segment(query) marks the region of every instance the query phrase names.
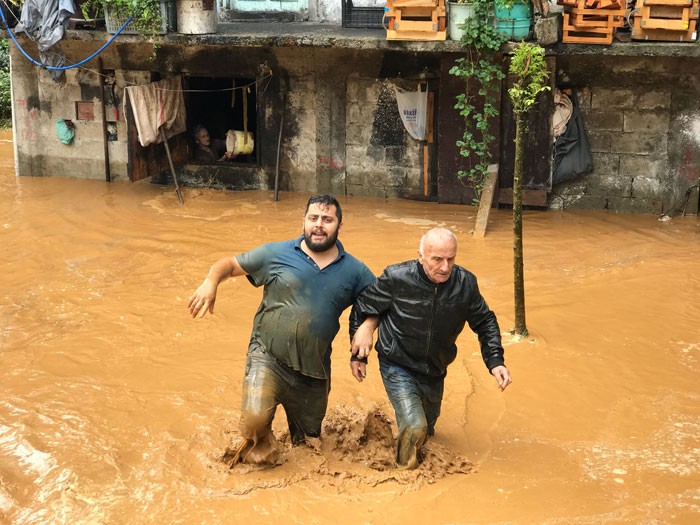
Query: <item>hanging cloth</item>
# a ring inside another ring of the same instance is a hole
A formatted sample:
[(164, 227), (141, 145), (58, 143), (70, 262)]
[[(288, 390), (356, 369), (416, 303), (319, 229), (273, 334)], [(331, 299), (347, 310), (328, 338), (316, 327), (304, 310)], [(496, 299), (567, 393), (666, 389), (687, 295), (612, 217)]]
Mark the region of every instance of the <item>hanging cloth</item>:
[(426, 135), (426, 123), (427, 91), (421, 91), (419, 86), (416, 92), (407, 91), (395, 86), (394, 87), (399, 113), (405, 128), (414, 139), (420, 140), (424, 140)]
[(77, 11), (72, 0), (27, 0), (23, 3), (19, 23), (15, 29), (15, 33), (25, 32), (33, 40), (38, 40), (38, 49), (42, 53), (48, 50), (62, 39), (70, 17)]
[[(41, 63), (47, 66), (59, 68), (65, 66), (65, 55), (58, 44), (63, 37), (71, 16), (77, 11), (72, 0), (25, 0), (22, 6), (20, 20), (14, 30), (16, 34), (23, 32), (32, 40), (37, 42)], [(52, 79), (57, 82), (64, 77), (64, 70), (47, 70)]]
[(166, 137), (168, 138), (186, 131), (186, 114), (180, 76), (175, 76), (159, 81), (150, 83), (145, 85), (129, 86), (125, 88), (129, 98), (138, 134), (139, 142), (144, 147), (153, 143), (158, 143), (162, 141), (159, 131), (160, 127), (164, 127)]

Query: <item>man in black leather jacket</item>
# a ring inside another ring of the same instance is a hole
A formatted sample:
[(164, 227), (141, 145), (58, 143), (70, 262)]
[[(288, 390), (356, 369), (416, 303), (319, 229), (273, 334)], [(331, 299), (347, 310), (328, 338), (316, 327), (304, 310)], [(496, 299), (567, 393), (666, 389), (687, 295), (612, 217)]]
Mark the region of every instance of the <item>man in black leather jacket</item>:
[(499, 326), (495, 315), (489, 308), (479, 290), (476, 277), (464, 268), (455, 265), (457, 242), (455, 235), (446, 228), (432, 228), (421, 239), (418, 259), (389, 266), (375, 283), (365, 288), (354, 304), (350, 319), (350, 333), (352, 341), (351, 370), (358, 382), (364, 379), (366, 371), (366, 359), (372, 347), (372, 333), (379, 326), (376, 346), (383, 383), (395, 411), (399, 432), (397, 448), (397, 467), (414, 468), (418, 466), (418, 451), (434, 430), (440, 410), (447, 367), (456, 357), (456, 340), (466, 324), (478, 335), (483, 360), (503, 391), (511, 382), (510, 373), (505, 366)]

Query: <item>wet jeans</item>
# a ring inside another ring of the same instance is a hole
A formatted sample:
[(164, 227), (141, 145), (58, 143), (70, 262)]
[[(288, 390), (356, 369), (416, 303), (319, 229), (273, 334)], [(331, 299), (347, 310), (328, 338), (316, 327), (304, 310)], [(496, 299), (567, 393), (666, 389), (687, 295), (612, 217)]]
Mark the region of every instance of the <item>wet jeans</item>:
[(297, 444), (303, 442), (306, 436), (315, 437), (320, 436), (322, 421), (325, 415), (330, 387), (330, 380), (312, 378), (304, 375), (280, 363), (260, 346), (251, 346), (248, 351), (243, 388), (240, 427), (242, 436), (252, 442), (252, 449), (258, 444), (265, 446), (265, 441), (271, 439), (271, 426), (277, 406), (282, 404), (287, 417), (292, 443)]
[(444, 383), (444, 377), (434, 378), (413, 373), (402, 367), (380, 359), (380, 371), (387, 394), (395, 412), (399, 432), (397, 446), (396, 460), (398, 468), (416, 468), (418, 464), (418, 451), (428, 437), (434, 434), (434, 427), (440, 412)]

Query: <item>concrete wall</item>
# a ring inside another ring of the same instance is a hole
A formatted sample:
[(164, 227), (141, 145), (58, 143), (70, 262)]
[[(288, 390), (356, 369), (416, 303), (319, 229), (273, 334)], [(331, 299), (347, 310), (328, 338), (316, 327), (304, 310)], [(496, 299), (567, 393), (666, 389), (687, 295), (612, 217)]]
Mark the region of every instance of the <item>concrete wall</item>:
[[(220, 43), (204, 44), (165, 40), (158, 45), (135, 38), (118, 40), (101, 55), (105, 69), (116, 70), (118, 99), (125, 84), (149, 82), (153, 73), (258, 78), (267, 67), (273, 73), (268, 83), (258, 85), (258, 121), (256, 141), (260, 162), (254, 174), (249, 167), (245, 173), (248, 186), (257, 180), (259, 188), (273, 188), (277, 159), (277, 142), (283, 121), (279, 179), (281, 191), (331, 191), (335, 193), (394, 197), (422, 193), (422, 146), (405, 132), (398, 116), (391, 84), (413, 90), (419, 80), (426, 80), (441, 94), (443, 107), (452, 110), (452, 98), (448, 93), (456, 80), (439, 69), (443, 54), (392, 49), (374, 49), (374, 42), (355, 41), (358, 48), (304, 45), (262, 46), (230, 45), (223, 35)], [(673, 211), (682, 201), (687, 189), (698, 181), (700, 150), (700, 84), (700, 61), (693, 57), (576, 55), (563, 53), (557, 56), (557, 86), (575, 88), (591, 145), (594, 171), (552, 188), (549, 204), (554, 208), (583, 208), (630, 212), (663, 213)], [(52, 175), (101, 179), (105, 177), (98, 76), (87, 69), (69, 70), (61, 83), (23, 59), (12, 45), (14, 100), (18, 142), (19, 175), (41, 176)], [(108, 143), (112, 178), (124, 181), (127, 171), (127, 133), (120, 107), (117, 141)], [(76, 62), (94, 51), (105, 41), (76, 38), (62, 41), (68, 63)], [(76, 139), (70, 147), (59, 143), (54, 126), (58, 118), (71, 119), (76, 125)], [(93, 105), (93, 119), (77, 118), (76, 101)], [(439, 151), (456, 151), (453, 140), (442, 140)], [(436, 126), (451, 127), (446, 114), (440, 113)], [(28, 51), (36, 56), (36, 49), (24, 38)], [(112, 120), (115, 108), (107, 107), (108, 120)], [(232, 180), (236, 175), (235, 167), (229, 169)]]
[(333, 23), (340, 24), (342, 19), (342, 4), (340, 0), (330, 2), (323, 0), (309, 0), (309, 19), (313, 21)]
[[(258, 187), (270, 190), (274, 185), (280, 124), (284, 120), (279, 160), (280, 189), (284, 191), (325, 192), (391, 197), (421, 191), (422, 169), (421, 145), (404, 130), (396, 105), (393, 82), (406, 89), (416, 89), (418, 75), (433, 75), (422, 60), (408, 59), (398, 65), (395, 56), (379, 51), (358, 52), (351, 50), (309, 47), (249, 48), (164, 44), (156, 48), (150, 42), (116, 42), (102, 54), (103, 68), (116, 71), (117, 99), (122, 100), (125, 85), (149, 83), (154, 72), (164, 76), (181, 73), (197, 76), (229, 76), (258, 79), (265, 67), (272, 71), (272, 78), (258, 85), (258, 127), (255, 141), (260, 153)], [(98, 74), (87, 69), (68, 70), (64, 79), (59, 83), (18, 56), (13, 48), (17, 129), (20, 137), (18, 158), (20, 175), (38, 176), (51, 175), (102, 179), (104, 175), (104, 149)], [(123, 111), (119, 106), (118, 141), (109, 142), (110, 166), (114, 181), (127, 178), (127, 133)], [(98, 42), (66, 41), (63, 46), (69, 63), (76, 61), (98, 48)], [(75, 142), (69, 146), (59, 143), (54, 127), (57, 118), (73, 120), (76, 128)], [(205, 168), (192, 169), (192, 180), (209, 181), (223, 175), (221, 166), (207, 174)], [(94, 119), (84, 120), (77, 119), (77, 102), (92, 104)], [(236, 176), (234, 167), (225, 170), (230, 181)], [(115, 108), (107, 107), (108, 120), (114, 120)], [(245, 181), (250, 181), (250, 172), (247, 168)]]
[(558, 58), (558, 85), (576, 88), (578, 100), (590, 143), (594, 166), (593, 172), (579, 176), (576, 180), (556, 185), (550, 197), (551, 208), (565, 208), (606, 209), (619, 212), (640, 212), (663, 213), (673, 212), (683, 201), (687, 188), (698, 183), (700, 151), (700, 108), (697, 104), (700, 88), (696, 82), (700, 69), (695, 59), (670, 57), (617, 57), (570, 56)]
[[(219, 0), (220, 10), (220, 20), (227, 21), (250, 19), (252, 14), (257, 15), (257, 19), (275, 19), (280, 11), (298, 14), (292, 19), (303, 20), (340, 25), (342, 21), (342, 0), (308, 0), (308, 2), (254, 2), (247, 0)], [(373, 7), (382, 8), (386, 5), (384, 0), (351, 0), (354, 7)]]
[(422, 192), (422, 167), (421, 142), (414, 139), (405, 131), (398, 112), (393, 84), (406, 89), (416, 89), (415, 85), (409, 87), (406, 82), (400, 80), (382, 81), (375, 79), (351, 78), (347, 84), (347, 107), (346, 127), (347, 131), (346, 150), (347, 193), (353, 195), (366, 195), (388, 197), (396, 197), (407, 193), (418, 194)]
[[(21, 57), (12, 45), (14, 110), (16, 126), (19, 174), (30, 176), (59, 176), (96, 179), (105, 179), (102, 109), (100, 99), (99, 76), (87, 69), (68, 69), (63, 79), (58, 83), (45, 71), (37, 68)], [(106, 108), (107, 120), (116, 122), (119, 141), (108, 141), (111, 177), (114, 181), (127, 179), (127, 159), (126, 126), (120, 109), (108, 104)], [(55, 125), (58, 119), (70, 120), (75, 126), (75, 135), (72, 144), (63, 145), (58, 138)], [(117, 84), (124, 87), (125, 83), (144, 83), (150, 80), (150, 73), (133, 71), (117, 71)], [(90, 119), (80, 119), (77, 103), (82, 103), (93, 112)]]

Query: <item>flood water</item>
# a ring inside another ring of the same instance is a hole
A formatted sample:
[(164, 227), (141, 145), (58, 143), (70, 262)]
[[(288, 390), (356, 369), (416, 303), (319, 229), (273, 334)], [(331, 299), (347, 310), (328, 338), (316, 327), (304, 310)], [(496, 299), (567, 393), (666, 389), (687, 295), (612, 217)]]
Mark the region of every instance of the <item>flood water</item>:
[[(354, 524), (423, 523), (499, 524), (700, 524), (700, 223), (695, 216), (660, 222), (655, 216), (530, 210), (523, 217), (528, 338), (519, 342), (506, 333), (513, 327), (512, 238), (510, 211), (493, 210), (486, 239), (472, 239), (475, 210), (470, 207), (367, 198), (342, 198), (345, 215), (340, 240), (377, 274), (388, 264), (414, 257), (421, 232), (435, 224), (453, 228), (461, 244), (457, 262), (477, 273), (483, 294), (500, 319), (513, 385), (501, 393), (481, 361), (474, 335), (467, 330), (459, 337), (459, 356), (449, 369), (442, 413), (424, 463), (413, 473), (390, 469), (392, 418), (373, 355), (365, 383), (357, 384), (348, 370), (347, 311), (333, 350), (333, 389), (321, 444), (315, 448), (285, 446), (285, 462), (275, 469), (230, 468), (220, 459), (236, 434), (244, 360), (252, 319), (262, 294), (242, 277), (221, 285), (215, 315), (196, 321), (189, 318), (186, 303), (214, 260), (269, 242), (298, 236), (307, 195), (282, 193), (277, 204), (268, 191), (243, 192), (185, 189), (182, 207), (171, 188), (141, 182), (133, 184), (59, 178), (15, 178), (10, 133), (0, 137), (0, 523), (35, 524), (245, 523)], [(274, 431), (285, 440), (284, 415), (278, 412)]]

